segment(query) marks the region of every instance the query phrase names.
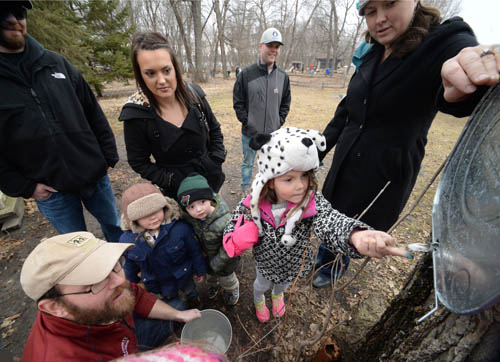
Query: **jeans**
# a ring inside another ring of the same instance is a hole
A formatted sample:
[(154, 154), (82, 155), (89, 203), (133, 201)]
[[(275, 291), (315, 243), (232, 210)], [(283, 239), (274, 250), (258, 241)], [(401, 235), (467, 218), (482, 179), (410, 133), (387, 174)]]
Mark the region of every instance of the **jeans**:
[(329, 280), (331, 279), (332, 274), (332, 270), (335, 266), (336, 268), (333, 272), (333, 277), (339, 279), (342, 277), (347, 270), (350, 262), (350, 258), (346, 255), (342, 255), (343, 268), (340, 262), (336, 263), (334, 261), (337, 254), (333, 253), (329, 250), (327, 248), (323, 242), (319, 247), (317, 257), (317, 261), (320, 266), (328, 263), (333, 262), (333, 263), (328, 266), (324, 267), (319, 271), (319, 275)]
[(242, 134), (242, 145), (243, 157), (241, 169), (241, 174), (242, 180), (241, 185), (244, 190), (252, 183), (252, 170), (256, 153), (256, 151), (249, 147), (249, 144), (251, 137)]
[(120, 228), (120, 216), (118, 212), (114, 195), (108, 175), (107, 174), (97, 181), (95, 190), (90, 198), (82, 198), (79, 194), (58, 192), (54, 193), (47, 199), (40, 201), (36, 201), (39, 209), (46, 219), (52, 224), (59, 234), (63, 234), (73, 232), (87, 230), (83, 213), (82, 203), (91, 214), (97, 219), (101, 226), (102, 231), (107, 241), (112, 242), (118, 242), (122, 232)]
[[(138, 348), (141, 352), (161, 346), (174, 331), (174, 321), (144, 318), (140, 317), (134, 313), (133, 317), (136, 329), (136, 334), (138, 341)], [(186, 308), (179, 298), (175, 298), (168, 300), (164, 300), (165, 303), (178, 310), (185, 310)]]

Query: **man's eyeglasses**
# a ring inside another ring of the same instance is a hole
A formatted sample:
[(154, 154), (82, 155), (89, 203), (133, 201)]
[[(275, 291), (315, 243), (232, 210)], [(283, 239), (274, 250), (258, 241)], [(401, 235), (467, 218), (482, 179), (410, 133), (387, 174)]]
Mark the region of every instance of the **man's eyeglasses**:
[(26, 18), (27, 14), (27, 11), (25, 7), (21, 6), (1, 6), (1, 2), (0, 5), (0, 21), (5, 21), (12, 14), (17, 20), (21, 20)]
[[(59, 297), (69, 295), (88, 294), (92, 293), (93, 294), (98, 294), (104, 290), (108, 284), (110, 279), (110, 278), (109, 274), (105, 279), (98, 283), (94, 284), (90, 286), (89, 290), (85, 291), (76, 292), (61, 294), (58, 295)], [(125, 265), (126, 258), (122, 255), (112, 270), (112, 272), (117, 273), (118, 273), (122, 270), (124, 263)]]

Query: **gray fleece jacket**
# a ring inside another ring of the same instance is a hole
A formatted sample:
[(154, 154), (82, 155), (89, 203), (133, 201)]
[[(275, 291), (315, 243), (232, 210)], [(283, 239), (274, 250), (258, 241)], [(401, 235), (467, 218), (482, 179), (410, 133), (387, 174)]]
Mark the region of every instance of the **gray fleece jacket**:
[(266, 66), (257, 62), (243, 69), (239, 75), (233, 89), (233, 107), (236, 113), (237, 118), (242, 124), (242, 133), (250, 137), (257, 133), (269, 133), (280, 128), (284, 122), (289, 111), (291, 99), (290, 88), (290, 83), (288, 75), (275, 64), (271, 72), (269, 73)]

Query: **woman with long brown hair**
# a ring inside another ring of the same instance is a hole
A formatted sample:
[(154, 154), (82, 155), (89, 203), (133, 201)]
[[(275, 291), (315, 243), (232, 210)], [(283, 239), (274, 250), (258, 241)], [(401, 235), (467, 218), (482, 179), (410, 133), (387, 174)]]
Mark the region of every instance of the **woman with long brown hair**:
[[(464, 71), (464, 56), (473, 53), (472, 62), (477, 66), (492, 69), (489, 79), (478, 80), (468, 75), (476, 85), (490, 85), (499, 79), (495, 69), (496, 57), (487, 51), (482, 54), (472, 30), (462, 19), (457, 17), (442, 22), (438, 8), (424, 5), (418, 0), (362, 0), (358, 2), (359, 15), (366, 17), (367, 31), (365, 41), (371, 45), (366, 53), (359, 58), (360, 63), (349, 84), (346, 96), (340, 103), (332, 119), (324, 130), (328, 148), (320, 154), (321, 160), (336, 145), (333, 161), (323, 187), (323, 194), (335, 209), (351, 217), (360, 215), (390, 180), (390, 184), (360, 220), (375, 228), (386, 231), (394, 224), (407, 201), (415, 183), (424, 156), (428, 130), (438, 110), (460, 117), (469, 115), (485, 91), (487, 87), (475, 87), (467, 94), (449, 88), (447, 77), (456, 78), (457, 73), (462, 72), (462, 80), (467, 77)], [(314, 287), (330, 286), (331, 268), (323, 268), (313, 282)], [(335, 257), (322, 246), (318, 257), (319, 264), (327, 264)], [(443, 64), (452, 57), (448, 65), (455, 65), (456, 74), (448, 68), (443, 71), (444, 82), (441, 76)]]
[(128, 161), (132, 169), (148, 180), (160, 187), (165, 195), (175, 199), (179, 185), (183, 178), (193, 171), (204, 175), (212, 189), (217, 193), (224, 182), (225, 176), (222, 170), (222, 164), (225, 160), (225, 151), (221, 129), (206, 99), (203, 90), (198, 86), (184, 81), (180, 64), (166, 37), (158, 32), (144, 32), (135, 35), (132, 42), (131, 58), (136, 82), (140, 91), (129, 98), (128, 102), (123, 106), (119, 119), (124, 122), (124, 132)]

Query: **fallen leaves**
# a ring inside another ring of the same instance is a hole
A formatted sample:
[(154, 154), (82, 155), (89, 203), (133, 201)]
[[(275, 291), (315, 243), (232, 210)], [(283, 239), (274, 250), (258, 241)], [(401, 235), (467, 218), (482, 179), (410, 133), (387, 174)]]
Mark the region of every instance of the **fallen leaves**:
[(10, 260), (16, 255), (14, 251), (22, 242), (21, 240), (12, 239), (9, 237), (0, 237), (0, 260)]
[(13, 334), (15, 330), (13, 326), (17, 318), (21, 317), (21, 313), (17, 313), (8, 317), (3, 320), (0, 326), (0, 329), (6, 329), (8, 330), (2, 332), (2, 339), (4, 340), (9, 337)]
[(15, 320), (21, 316), (21, 313), (17, 313), (17, 314), (12, 315), (4, 319), (1, 325), (0, 324), (0, 329), (2, 329), (10, 326), (15, 323)]

